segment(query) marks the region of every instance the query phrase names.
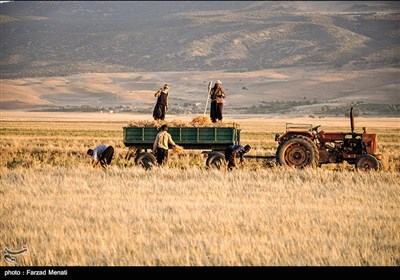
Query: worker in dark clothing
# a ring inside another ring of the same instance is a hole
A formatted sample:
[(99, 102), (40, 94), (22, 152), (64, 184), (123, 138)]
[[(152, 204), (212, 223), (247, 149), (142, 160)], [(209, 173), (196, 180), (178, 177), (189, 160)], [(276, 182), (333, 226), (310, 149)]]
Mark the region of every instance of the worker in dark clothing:
[(93, 167), (95, 167), (100, 163), (102, 168), (105, 169), (110, 165), (114, 154), (114, 148), (111, 146), (102, 144), (98, 146), (93, 149), (88, 149), (87, 154), (93, 157), (92, 163)]
[(211, 107), (210, 113), (210, 117), (212, 122), (215, 123), (217, 120), (222, 121), (223, 117), (222, 115), (223, 107), (223, 100), (225, 97), (225, 93), (221, 86), (222, 82), (218, 80), (217, 81), (214, 86), (210, 91)]
[(155, 93), (155, 97), (157, 97), (157, 102), (153, 111), (153, 116), (154, 120), (164, 120), (165, 118), (166, 111), (168, 110), (168, 101), (169, 89), (169, 85), (165, 83), (164, 87), (159, 90)]
[(236, 160), (237, 157), (241, 158), (240, 159), (240, 163), (244, 162), (243, 161), (243, 155), (248, 152), (249, 152), (251, 148), (250, 145), (243, 146), (239, 145), (230, 145), (225, 151), (225, 158), (228, 164), (228, 169), (231, 170), (237, 167)]

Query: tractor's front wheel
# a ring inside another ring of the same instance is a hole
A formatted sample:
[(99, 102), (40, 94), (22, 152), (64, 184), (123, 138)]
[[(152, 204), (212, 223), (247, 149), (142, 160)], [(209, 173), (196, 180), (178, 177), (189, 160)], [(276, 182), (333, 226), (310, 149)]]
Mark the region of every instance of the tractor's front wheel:
[(361, 157), (357, 159), (356, 164), (356, 169), (358, 170), (365, 171), (376, 170), (376, 171), (380, 169), (380, 164), (379, 162), (374, 156), (370, 155), (362, 155)]
[(310, 140), (306, 139), (303, 137), (296, 136), (291, 138), (280, 144), (280, 146), (278, 147), (276, 155), (277, 161), (280, 165), (292, 167), (300, 169), (308, 167), (316, 167), (318, 163), (318, 151), (314, 143)]

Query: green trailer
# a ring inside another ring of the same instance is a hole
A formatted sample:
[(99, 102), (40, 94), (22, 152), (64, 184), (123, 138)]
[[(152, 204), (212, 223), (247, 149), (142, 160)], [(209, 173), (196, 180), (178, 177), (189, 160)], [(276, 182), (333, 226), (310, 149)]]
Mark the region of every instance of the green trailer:
[[(201, 150), (208, 155), (206, 162), (206, 166), (220, 167), (224, 159), (223, 151), (229, 146), (234, 144), (236, 145), (240, 144), (240, 128), (238, 124), (234, 123), (228, 127), (224, 126), (218, 127), (170, 127), (168, 130), (176, 144), (188, 150)], [(125, 159), (135, 158), (135, 163), (148, 168), (155, 164), (156, 160), (152, 150), (154, 141), (158, 132), (157, 127), (123, 127), (123, 141), (125, 146), (130, 148)]]

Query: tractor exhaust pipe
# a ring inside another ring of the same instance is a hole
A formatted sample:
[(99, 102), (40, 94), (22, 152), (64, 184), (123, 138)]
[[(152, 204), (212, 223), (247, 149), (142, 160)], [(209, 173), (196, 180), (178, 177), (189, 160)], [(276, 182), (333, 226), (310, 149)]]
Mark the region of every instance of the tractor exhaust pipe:
[(350, 121), (351, 129), (351, 133), (354, 134), (354, 116), (353, 107), (351, 107), (350, 114)]

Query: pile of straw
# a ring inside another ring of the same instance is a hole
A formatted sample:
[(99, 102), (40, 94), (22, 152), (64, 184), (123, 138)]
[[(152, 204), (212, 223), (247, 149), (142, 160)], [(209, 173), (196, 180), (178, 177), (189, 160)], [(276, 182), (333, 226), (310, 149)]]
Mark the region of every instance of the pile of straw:
[(170, 121), (168, 124), (167, 122), (168, 127), (187, 127), (188, 125), (188, 123), (184, 121), (180, 120), (174, 120)]
[(128, 125), (130, 127), (159, 127), (167, 122), (163, 121), (149, 121), (145, 120), (143, 121), (130, 121)]
[(205, 126), (207, 127), (212, 125), (212, 123), (209, 117), (203, 116), (197, 116), (191, 121), (191, 125), (195, 127), (201, 127)]
[(178, 145), (177, 145), (171, 150), (173, 150), (173, 154), (179, 154), (177, 155), (182, 154), (183, 154), (185, 153), (184, 148)]
[(220, 122), (214, 123), (211, 122), (209, 117), (203, 116), (196, 116), (191, 122), (187, 122), (180, 120), (173, 120), (169, 122), (160, 120), (156, 121), (152, 120), (153, 121), (130, 121), (128, 125), (130, 127), (156, 127), (158, 128), (165, 124), (169, 127), (231, 127), (234, 125), (231, 123), (224, 123)]

